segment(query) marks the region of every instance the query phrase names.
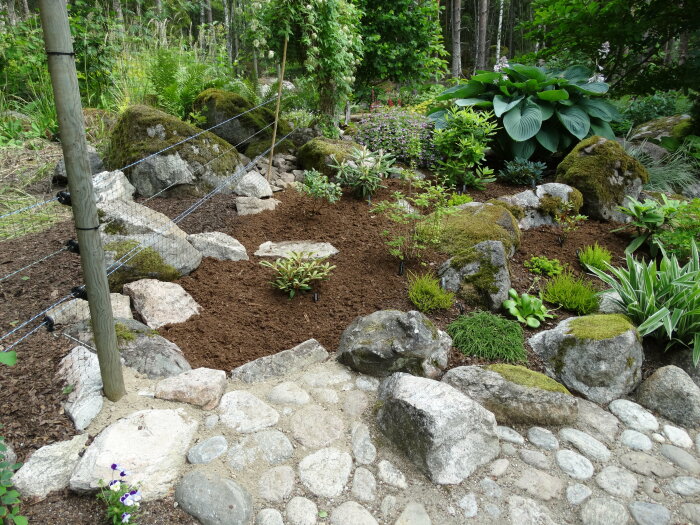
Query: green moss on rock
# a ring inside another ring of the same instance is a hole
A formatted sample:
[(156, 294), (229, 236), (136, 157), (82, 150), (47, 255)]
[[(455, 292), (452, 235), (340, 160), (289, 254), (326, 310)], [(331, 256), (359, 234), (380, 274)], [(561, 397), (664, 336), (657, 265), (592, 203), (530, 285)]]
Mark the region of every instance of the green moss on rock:
[(331, 156), (335, 156), (337, 162), (341, 163), (349, 158), (353, 150), (361, 148), (359, 144), (351, 141), (321, 137), (316, 137), (305, 144), (297, 151), (297, 161), (302, 168), (308, 170), (315, 169), (320, 172), (329, 177), (335, 174), (334, 170), (330, 168)]
[(478, 243), (489, 240), (502, 241), (507, 253), (511, 253), (518, 247), (520, 240), (520, 232), (515, 218), (507, 208), (500, 204), (484, 205), (478, 206), (468, 206), (455, 213), (446, 215), (442, 220), (442, 229), (440, 236), (439, 249), (452, 256), (469, 257), (469, 251)]
[[(270, 148), (271, 144), (271, 138), (251, 142), (245, 150), (245, 155), (251, 159), (253, 159)], [(275, 154), (282, 153), (290, 153), (295, 150), (295, 145), (291, 140), (286, 139), (275, 146), (274, 152)], [(269, 155), (269, 151), (265, 156), (266, 157)]]
[(485, 202), (493, 204), (504, 207), (518, 220), (522, 220), (525, 216), (525, 210), (520, 206), (513, 204), (497, 199), (491, 199)]
[[(114, 292), (120, 292), (123, 284), (146, 278), (155, 278), (162, 281), (173, 281), (181, 276), (177, 269), (166, 263), (158, 252), (150, 247), (133, 251), (135, 255), (123, 266), (108, 277), (110, 290)], [(139, 245), (138, 241), (128, 240), (110, 242), (104, 246), (105, 251), (114, 252), (114, 259), (118, 260)]]
[(573, 319), (570, 323), (568, 333), (575, 336), (578, 339), (601, 340), (613, 338), (635, 328), (629, 318), (622, 314), (594, 314)]
[(506, 380), (522, 386), (540, 389), (553, 392), (558, 392), (571, 395), (566, 387), (553, 379), (543, 374), (518, 365), (502, 364), (485, 365), (485, 369), (498, 373)]
[(117, 322), (115, 325), (115, 330), (118, 343), (123, 342), (127, 342), (134, 341), (137, 337), (135, 333), (129, 329), (126, 325)]
[[(614, 206), (622, 203), (625, 197), (627, 183), (639, 178), (643, 184), (649, 181), (649, 175), (645, 168), (635, 159), (628, 155), (618, 142), (594, 136), (580, 142), (565, 158), (557, 167), (556, 182), (572, 186), (581, 192), (585, 211), (592, 216), (596, 216), (596, 208), (600, 206)], [(617, 172), (623, 178), (625, 183), (613, 182)]]

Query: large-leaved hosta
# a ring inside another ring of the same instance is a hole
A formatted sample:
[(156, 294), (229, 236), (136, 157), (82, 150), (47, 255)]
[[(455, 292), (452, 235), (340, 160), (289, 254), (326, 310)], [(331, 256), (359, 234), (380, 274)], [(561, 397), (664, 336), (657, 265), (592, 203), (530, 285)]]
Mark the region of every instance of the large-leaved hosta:
[[(455, 105), (492, 109), (502, 128), (498, 138), (501, 147), (507, 156), (529, 158), (538, 150), (551, 152), (566, 151), (574, 144), (593, 134), (614, 140), (614, 134), (609, 123), (620, 118), (616, 109), (601, 98), (610, 88), (605, 82), (591, 81), (592, 72), (584, 66), (573, 66), (563, 71), (549, 71), (542, 67), (513, 64), (499, 72), (479, 71), (466, 82), (448, 89), (436, 98), (440, 101), (454, 100)], [(429, 114), (439, 130), (444, 124), (445, 108)]]

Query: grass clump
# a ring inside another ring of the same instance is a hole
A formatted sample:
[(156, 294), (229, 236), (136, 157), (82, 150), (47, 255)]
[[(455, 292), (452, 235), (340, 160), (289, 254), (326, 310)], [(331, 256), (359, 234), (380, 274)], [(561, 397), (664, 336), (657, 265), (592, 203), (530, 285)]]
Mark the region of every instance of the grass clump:
[(598, 307), (598, 302), (597, 291), (591, 282), (584, 278), (577, 276), (570, 271), (566, 271), (561, 274), (550, 279), (545, 285), (542, 294), (542, 298), (549, 303), (556, 304), (569, 311), (575, 312), (580, 315), (585, 315), (596, 311)]
[(410, 272), (408, 276), (409, 287), (408, 292), (409, 298), (419, 311), (429, 313), (435, 310), (451, 308), (454, 300), (454, 293), (446, 291), (441, 287), (438, 279), (430, 273), (421, 274), (421, 275)]
[(509, 362), (523, 362), (527, 360), (524, 344), (523, 330), (519, 323), (488, 312), (478, 311), (467, 316), (461, 315), (447, 327), (447, 333), (453, 338), (453, 345), (465, 355), (475, 356), (493, 360), (501, 360)]
[(532, 256), (529, 260), (524, 262), (524, 267), (534, 274), (540, 275), (544, 275), (548, 277), (552, 277), (561, 274), (563, 270), (563, 267), (558, 259), (549, 259), (543, 256)]
[(604, 270), (608, 267), (604, 266), (611, 263), (612, 255), (610, 251), (600, 246), (599, 246), (597, 242), (593, 245), (587, 246), (581, 250), (578, 255), (581, 265), (585, 268), (595, 268), (600, 270)]

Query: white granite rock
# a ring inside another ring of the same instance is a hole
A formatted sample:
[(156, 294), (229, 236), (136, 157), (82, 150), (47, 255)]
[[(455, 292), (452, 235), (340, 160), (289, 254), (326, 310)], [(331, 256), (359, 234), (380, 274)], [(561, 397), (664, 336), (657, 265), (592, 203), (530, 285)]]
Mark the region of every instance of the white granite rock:
[(168, 324), (182, 323), (199, 313), (200, 307), (194, 300), (179, 284), (159, 281), (155, 279), (143, 279), (124, 285), (124, 293), (131, 297), (135, 310), (147, 325), (151, 328), (156, 329)]

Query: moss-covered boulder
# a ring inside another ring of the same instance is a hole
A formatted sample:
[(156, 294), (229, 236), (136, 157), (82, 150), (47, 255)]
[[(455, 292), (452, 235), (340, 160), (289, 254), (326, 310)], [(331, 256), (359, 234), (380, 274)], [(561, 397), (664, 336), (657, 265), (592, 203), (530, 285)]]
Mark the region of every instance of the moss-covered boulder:
[(166, 216), (147, 207), (131, 201), (115, 200), (98, 204), (99, 228), (105, 252), (105, 261), (108, 268), (120, 260), (123, 264), (108, 276), (111, 291), (120, 292), (124, 283), (151, 277), (163, 281), (171, 281), (188, 274), (199, 266), (203, 255), (187, 241), (187, 234)]
[[(266, 142), (269, 147), (273, 132), (273, 124), (275, 120), (274, 106), (273, 102), (261, 107), (253, 109), (256, 105), (239, 94), (215, 88), (210, 88), (198, 95), (193, 104), (193, 109), (206, 118), (205, 128), (215, 127), (212, 132), (234, 146), (240, 151), (245, 151), (249, 144), (255, 141)], [(291, 128), (287, 122), (281, 120), (278, 124), (277, 136), (278, 140), (290, 132)], [(246, 153), (250, 157), (254, 157), (250, 153)]]
[(641, 141), (648, 140), (658, 143), (663, 137), (672, 137), (678, 139), (682, 139), (686, 136), (691, 133), (692, 128), (691, 115), (683, 114), (679, 115), (661, 117), (639, 125), (633, 129), (630, 135), (630, 141)]
[[(251, 159), (254, 159), (260, 155), (266, 158), (269, 156), (269, 149), (271, 146), (271, 138), (263, 139), (250, 142), (245, 151), (245, 155)], [(275, 146), (274, 151), (275, 155), (281, 153), (292, 153), (296, 148), (293, 142), (289, 139), (285, 139)]]
[(168, 150), (127, 169), (125, 173), (140, 195), (146, 197), (163, 191), (162, 195), (201, 195), (243, 173), (243, 168), (237, 150), (224, 140), (209, 132), (205, 132), (191, 140), (178, 144), (185, 139), (203, 131), (175, 117), (149, 106), (138, 105), (127, 108), (120, 116), (110, 137), (106, 162), (109, 169), (118, 169), (140, 160), (171, 146)]
[(597, 314), (586, 316), (569, 318), (561, 322), (556, 328), (538, 333), (529, 340), (530, 346), (543, 360), (547, 374), (561, 382), (569, 389), (577, 392), (587, 399), (604, 405), (633, 391), (641, 381), (641, 373), (644, 354), (640, 337), (636, 328), (627, 317), (621, 314)]
[(578, 415), (578, 401), (564, 386), (543, 374), (528, 369), (522, 366), (503, 364), (483, 366), (464, 366), (450, 369), (441, 380), (449, 384), (494, 413), (498, 422), (504, 425), (518, 424), (531, 425), (562, 425), (574, 423)]
[(305, 144), (297, 151), (297, 160), (300, 167), (307, 170), (315, 169), (320, 172), (328, 176), (332, 176), (336, 173), (330, 166), (334, 163), (331, 157), (334, 156), (337, 162), (341, 163), (349, 158), (354, 149), (361, 149), (360, 145), (352, 141), (336, 139), (331, 139), (323, 137), (316, 137)]
[(518, 220), (518, 224), (521, 230), (526, 230), (545, 225), (552, 225), (556, 223), (554, 219), (566, 206), (570, 206), (571, 213), (577, 214), (583, 205), (583, 196), (577, 189), (567, 185), (558, 183), (546, 183), (538, 186), (531, 190), (527, 190), (513, 195), (499, 197), (498, 201), (503, 202)]
[(628, 155), (616, 141), (594, 136), (580, 142), (557, 167), (556, 182), (566, 184), (579, 190), (583, 196), (582, 212), (591, 218), (624, 222), (630, 219), (616, 208), (626, 202), (627, 197), (638, 198), (643, 185), (649, 180), (648, 172), (637, 160)]

